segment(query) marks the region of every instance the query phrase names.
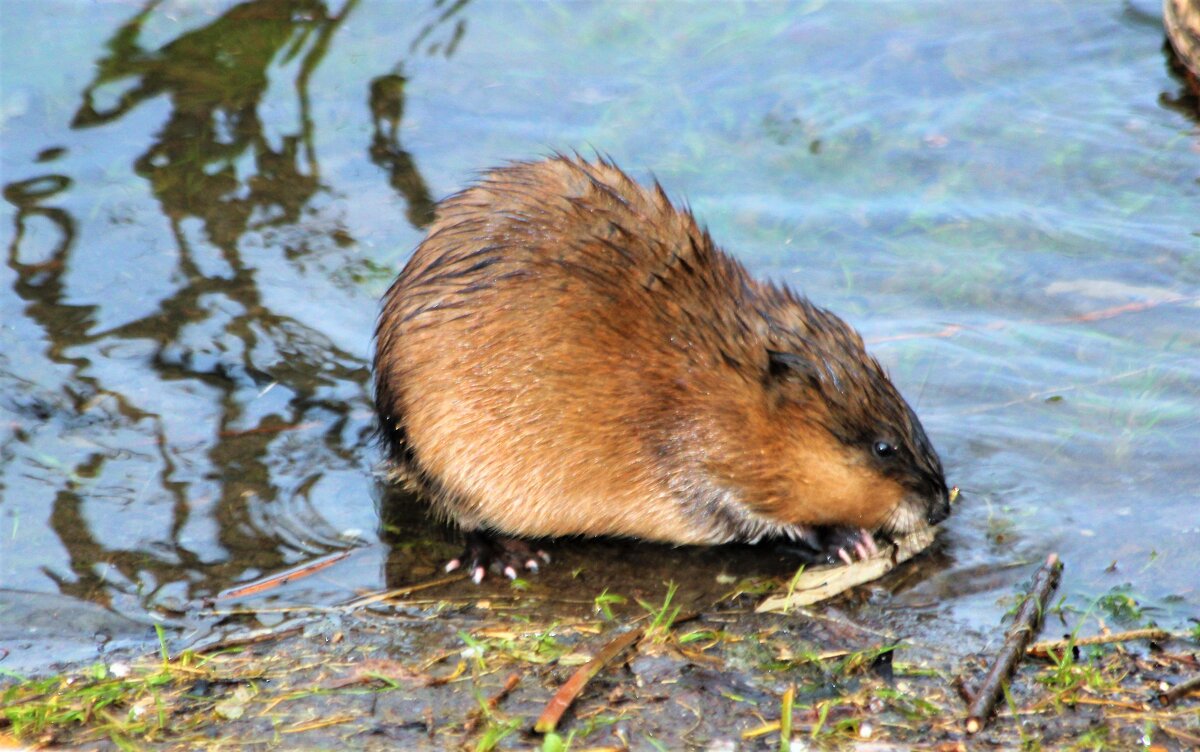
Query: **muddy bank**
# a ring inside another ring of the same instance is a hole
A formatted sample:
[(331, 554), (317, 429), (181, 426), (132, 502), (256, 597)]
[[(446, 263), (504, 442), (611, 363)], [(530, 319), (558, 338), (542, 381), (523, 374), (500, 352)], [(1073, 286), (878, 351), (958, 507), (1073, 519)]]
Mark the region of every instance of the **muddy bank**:
[[(842, 748), (859, 744), (956, 750), (967, 743), (959, 678), (974, 684), (1004, 634), (1000, 624), (990, 633), (945, 629), (934, 614), (907, 600), (906, 583), (937, 570), (938, 552), (919, 557), (878, 582), (817, 606), (787, 615), (754, 613), (765, 593), (786, 590), (788, 579), (771, 556), (753, 550), (728, 552), (720, 578), (682, 577), (678, 583), (638, 583), (638, 560), (621, 543), (592, 543), (556, 552), (559, 562), (542, 576), (513, 584), (493, 578), (478, 587), (458, 576), (411, 583), (407, 591), (367, 595), (342, 608), (292, 609), (252, 643), (245, 631), (199, 653), (187, 649), (168, 658), (113, 654), (100, 664), (21, 684), (7, 679), (5, 734), (24, 743), (96, 747), (182, 748), (234, 746), (377, 749), (558, 749), (559, 741), (573, 749), (777, 749), (788, 696), (793, 748)], [(1200, 696), (1185, 697), (1164, 708), (1154, 698), (1161, 689), (1200, 673), (1197, 634), (1085, 647), (1024, 663), (995, 722), (970, 742), (971, 748), (1011, 748), (1032, 742), (1047, 747), (1188, 749), (1200, 738)], [(534, 722), (577, 668), (631, 629), (643, 635), (602, 668), (575, 699), (552, 738), (531, 732)], [(1051, 610), (1044, 635), (1098, 627), (1098, 621)], [(650, 548), (646, 555), (675, 555), (702, 575), (718, 552)], [(604, 583), (590, 580), (587, 561), (603, 553), (608, 573), (629, 572)]]

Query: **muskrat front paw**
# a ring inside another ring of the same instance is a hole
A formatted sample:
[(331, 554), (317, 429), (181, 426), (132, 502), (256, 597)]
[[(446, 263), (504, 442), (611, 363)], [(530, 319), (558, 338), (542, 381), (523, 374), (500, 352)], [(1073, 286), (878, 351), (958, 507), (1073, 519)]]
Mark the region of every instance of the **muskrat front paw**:
[(466, 543), (463, 553), (446, 564), (445, 571), (454, 572), (465, 565), (476, 585), (481, 583), (492, 564), (498, 564), (505, 576), (511, 580), (516, 579), (521, 569), (536, 573), (539, 569), (541, 563), (549, 563), (550, 557), (545, 551), (531, 547), (526, 541), (490, 534), (480, 531), (468, 531), (466, 535)]
[(848, 565), (852, 564), (857, 560), (864, 560), (876, 555), (879, 551), (878, 546), (872, 533), (866, 529), (856, 528), (832, 527), (823, 531), (821, 537), (821, 550), (828, 564), (844, 563)]
[(809, 534), (794, 543), (785, 545), (781, 548), (788, 553), (799, 557), (807, 563), (816, 564), (852, 564), (856, 561), (868, 559), (880, 551), (874, 535), (870, 531), (860, 528), (838, 527), (820, 527), (811, 530)]

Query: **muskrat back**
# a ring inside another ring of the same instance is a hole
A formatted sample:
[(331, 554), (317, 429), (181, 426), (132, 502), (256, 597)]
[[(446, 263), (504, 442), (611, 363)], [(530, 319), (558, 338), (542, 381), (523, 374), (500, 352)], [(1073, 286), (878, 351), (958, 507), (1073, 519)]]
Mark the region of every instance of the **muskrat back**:
[(559, 157), (499, 168), (441, 204), (428, 234), (384, 298), (375, 355), (376, 406), (392, 462), (442, 513), (464, 528), (518, 536), (613, 535), (684, 544), (712, 544), (787, 535), (811, 540), (814, 529), (840, 527), (897, 535), (944, 519), (949, 508), (941, 463), (914, 414), (847, 323), (782, 286), (756, 281), (657, 186), (645, 190), (609, 162)]

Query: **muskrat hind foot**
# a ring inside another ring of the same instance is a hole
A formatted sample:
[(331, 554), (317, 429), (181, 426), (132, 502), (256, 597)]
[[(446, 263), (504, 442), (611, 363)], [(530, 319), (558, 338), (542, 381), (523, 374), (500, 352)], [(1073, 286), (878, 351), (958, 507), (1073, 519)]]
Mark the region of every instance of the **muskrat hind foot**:
[(504, 575), (514, 581), (521, 569), (536, 573), (539, 569), (541, 563), (549, 563), (550, 557), (545, 551), (533, 548), (525, 541), (475, 530), (466, 532), (466, 544), (462, 554), (448, 562), (445, 567), (446, 572), (456, 571), (466, 563), (472, 580), (476, 584), (480, 585), (492, 563), (499, 564)]

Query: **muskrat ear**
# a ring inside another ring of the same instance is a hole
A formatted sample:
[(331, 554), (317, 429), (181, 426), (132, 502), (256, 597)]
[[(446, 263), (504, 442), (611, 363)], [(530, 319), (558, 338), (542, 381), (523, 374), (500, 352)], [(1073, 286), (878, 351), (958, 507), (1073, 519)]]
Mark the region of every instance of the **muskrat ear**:
[(820, 374), (813, 364), (801, 356), (794, 353), (777, 351), (768, 349), (768, 373), (770, 381), (785, 380), (803, 380), (815, 386), (820, 380)]

